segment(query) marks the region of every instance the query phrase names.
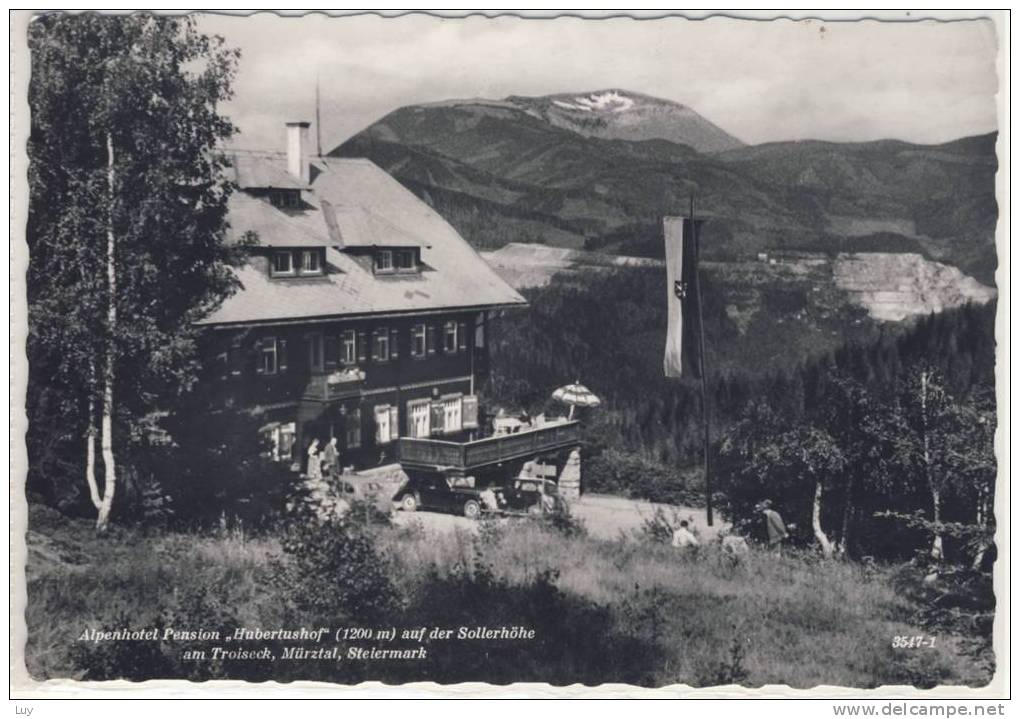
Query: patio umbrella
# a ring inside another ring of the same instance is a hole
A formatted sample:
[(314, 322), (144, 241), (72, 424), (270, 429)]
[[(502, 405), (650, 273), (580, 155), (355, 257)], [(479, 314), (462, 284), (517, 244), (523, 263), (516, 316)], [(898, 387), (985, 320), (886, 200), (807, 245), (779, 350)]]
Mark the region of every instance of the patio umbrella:
[(578, 381), (572, 384), (566, 385), (555, 390), (552, 395), (554, 399), (570, 406), (569, 419), (573, 418), (575, 407), (594, 407), (601, 404), (601, 400), (587, 388)]

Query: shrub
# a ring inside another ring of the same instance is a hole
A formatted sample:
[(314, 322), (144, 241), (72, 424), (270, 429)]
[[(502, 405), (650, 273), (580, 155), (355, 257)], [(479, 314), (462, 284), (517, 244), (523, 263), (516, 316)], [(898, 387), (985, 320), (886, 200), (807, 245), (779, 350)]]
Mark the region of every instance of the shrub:
[(664, 503), (700, 506), (702, 500), (699, 490), (691, 487), (675, 469), (634, 454), (609, 449), (587, 459), (583, 468), (585, 491), (622, 495), (632, 498)]
[[(293, 492), (299, 479), (285, 466), (268, 458), (265, 443), (259, 433), (260, 420), (240, 412), (200, 413), (193, 411), (170, 415), (165, 423), (173, 442), (167, 444), (147, 446), (136, 458), (137, 473), (166, 500), (163, 506), (172, 509), (172, 523), (179, 527), (210, 527), (226, 516), (229, 522), (240, 521), (250, 530), (270, 530), (277, 524), (284, 514), (286, 498)], [(136, 512), (135, 519), (142, 519), (144, 515)]]
[[(372, 499), (353, 499), (348, 501), (349, 507), (345, 515), (345, 519), (350, 526), (363, 528), (378, 527), (389, 527), (393, 525), (392, 511), (388, 511), (382, 507), (381, 503)], [(387, 505), (391, 504), (387, 501)]]
[(529, 518), (549, 528), (567, 538), (585, 536), (587, 531), (581, 519), (571, 514), (569, 507), (566, 503), (561, 503), (561, 507), (558, 511), (548, 512), (537, 515), (529, 515)]
[(290, 524), (283, 539), (284, 561), (279, 564), (276, 579), (277, 587), (282, 591), (297, 622), (305, 624), (314, 619), (330, 620), (334, 623), (343, 619), (356, 620), (367, 623), (380, 619), (390, 620), (389, 614), (399, 603), (397, 590), (390, 579), (388, 563), (375, 547), (370, 537), (360, 528), (348, 522), (333, 519), (319, 523), (301, 520)]
[(656, 543), (671, 543), (673, 533), (684, 519), (688, 521), (691, 533), (698, 534), (694, 525), (693, 516), (682, 517), (680, 511), (675, 508), (666, 509), (662, 507), (656, 507), (653, 513), (649, 516), (644, 518), (641, 527), (637, 530), (638, 538)]
[(721, 686), (734, 684), (743, 685), (749, 679), (749, 672), (745, 666), (746, 640), (739, 631), (731, 640), (724, 658), (704, 668), (696, 680), (697, 686)]

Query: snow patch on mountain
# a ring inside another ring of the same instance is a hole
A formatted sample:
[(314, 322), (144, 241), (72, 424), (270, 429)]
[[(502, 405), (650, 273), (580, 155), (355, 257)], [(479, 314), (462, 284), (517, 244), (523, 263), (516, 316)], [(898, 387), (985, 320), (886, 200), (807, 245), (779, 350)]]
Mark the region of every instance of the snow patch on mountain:
[(597, 93), (593, 93), (587, 96), (575, 97), (573, 103), (557, 100), (553, 101), (555, 105), (568, 109), (591, 112), (598, 111), (623, 112), (632, 108), (635, 103), (633, 99), (613, 90)]
[(583, 111), (592, 112), (592, 108), (558, 100), (553, 100), (553, 104), (566, 109), (573, 110), (579, 110)]

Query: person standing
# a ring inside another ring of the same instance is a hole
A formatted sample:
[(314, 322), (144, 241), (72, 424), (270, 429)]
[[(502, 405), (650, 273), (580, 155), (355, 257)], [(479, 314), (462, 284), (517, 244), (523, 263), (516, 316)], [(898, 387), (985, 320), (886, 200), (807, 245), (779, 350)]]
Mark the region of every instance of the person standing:
[(337, 446), (337, 437), (333, 436), (326, 445), (322, 454), (322, 475), (330, 482), (336, 482), (339, 475), (339, 452)]
[(782, 552), (782, 544), (789, 536), (786, 526), (780, 514), (772, 508), (772, 504), (770, 500), (766, 499), (756, 506), (756, 510), (762, 514), (765, 520), (769, 548), (779, 554)]
[(321, 464), (322, 458), (319, 451), (319, 440), (316, 438), (311, 441), (307, 451), (307, 477), (311, 480), (322, 480)]

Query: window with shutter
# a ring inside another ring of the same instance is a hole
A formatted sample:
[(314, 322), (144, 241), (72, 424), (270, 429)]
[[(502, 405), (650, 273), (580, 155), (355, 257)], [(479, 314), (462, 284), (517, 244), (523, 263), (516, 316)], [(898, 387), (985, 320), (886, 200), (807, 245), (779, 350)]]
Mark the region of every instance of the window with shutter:
[(367, 355), (369, 350), (368, 345), (367, 333), (364, 331), (360, 331), (357, 333), (358, 355), (358, 361), (364, 362), (367, 358)]
[(357, 448), (361, 446), (362, 433), (360, 408), (356, 408), (347, 413), (345, 420), (345, 446), (348, 448)]
[(341, 336), (341, 350), (340, 361), (345, 365), (351, 365), (355, 364), (357, 360), (356, 341), (356, 334), (354, 330), (345, 330)]
[(256, 340), (253, 345), (254, 353), (256, 358), (255, 367), (256, 374), (264, 374), (264, 368), (262, 352), (263, 342), (262, 340)]
[(292, 422), (284, 424), (273, 422), (260, 430), (265, 443), (269, 449), (268, 454), (275, 461), (291, 461), (296, 434), (296, 424)]
[(284, 338), (278, 341), (278, 368), (281, 373), (286, 372), (288, 365), (287, 342)]
[(457, 349), (457, 334), (458, 326), (456, 322), (451, 320), (444, 323), (443, 348), (446, 353), (454, 353)]
[(262, 348), (263, 368), (264, 374), (271, 375), (276, 374), (278, 367), (277, 343), (275, 338), (267, 338), (263, 343)]
[(462, 427), (469, 429), (473, 429), (479, 427), (478, 416), (478, 399), (476, 395), (467, 395), (462, 398)]
[(390, 330), (390, 355), (392, 359), (398, 359), (398, 342), (399, 332), (395, 327)]
[(275, 338), (264, 338), (256, 343), (256, 351), (258, 355), (257, 372), (264, 375), (276, 375), (278, 368), (278, 362), (277, 343)]
[(390, 424), (391, 438), (395, 441), (400, 435), (398, 406), (394, 405), (389, 407), (390, 419)]
[(373, 357), (376, 361), (384, 362), (390, 360), (390, 332), (387, 327), (374, 329), (373, 334), (374, 339), (373, 346), (374, 346)]
[(228, 363), (231, 376), (237, 376), (241, 374), (245, 363), (245, 354), (243, 350), (241, 338), (236, 336), (231, 339), (230, 346), (228, 352)]
[(444, 397), (441, 399), (441, 403), (443, 414), (443, 428), (446, 433), (453, 433), (461, 431), (463, 427), (462, 422), (462, 396), (458, 394)]
[(335, 369), (339, 361), (340, 347), (339, 338), (335, 335), (331, 334), (327, 334), (324, 339), (325, 344), (324, 351), (324, 356), (325, 368), (328, 370)]
[(383, 445), (391, 442), (390, 411), (389, 405), (379, 405), (374, 407), (374, 416), (376, 432), (375, 435), (375, 441), (377, 445)]
[(466, 323), (460, 322), (458, 325), (458, 349), (463, 352), (467, 347), (467, 336)]
[(323, 351), (323, 337), (321, 333), (311, 333), (305, 336), (307, 354), (310, 372), (319, 372), (323, 371), (324, 364)]
[(431, 405), (430, 400), (426, 399), (420, 400), (411, 400), (407, 402), (408, 436), (414, 438), (424, 438), (429, 436), (431, 423)]
[(225, 380), (228, 375), (229, 354), (228, 350), (217, 354), (216, 359), (216, 364), (215, 375), (221, 380)]
[(442, 401), (438, 400), (432, 402), (430, 407), (431, 413), (431, 429), (433, 434), (441, 433), (445, 432), (444, 409)]
[(412, 357), (421, 357), (425, 356), (427, 343), (426, 339), (427, 335), (427, 329), (425, 323), (420, 323), (413, 326), (411, 330), (411, 348), (410, 352)]
[(437, 340), (437, 327), (431, 324), (427, 326), (427, 354), (433, 354), (436, 352)]
[(485, 346), (485, 317), (484, 313), (480, 313), (476, 318), (475, 325), (475, 347), (480, 349)]

